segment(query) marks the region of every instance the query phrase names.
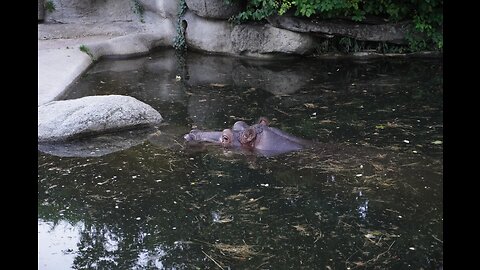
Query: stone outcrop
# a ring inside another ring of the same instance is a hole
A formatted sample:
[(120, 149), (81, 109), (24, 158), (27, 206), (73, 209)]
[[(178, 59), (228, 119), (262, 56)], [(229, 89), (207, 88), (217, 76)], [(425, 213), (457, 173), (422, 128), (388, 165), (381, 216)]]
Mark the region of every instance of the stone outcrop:
[(263, 56), (271, 54), (283, 53), (288, 54), (307, 54), (313, 50), (315, 44), (313, 36), (303, 33), (297, 33), (287, 30), (274, 27), (270, 25), (252, 24), (232, 25), (226, 21), (218, 20), (209, 20), (198, 16), (191, 12), (186, 12), (184, 18), (188, 25), (186, 29), (186, 40), (189, 48), (211, 52), (239, 55), (256, 56)]
[(38, 142), (59, 141), (86, 136), (142, 127), (158, 125), (163, 119), (161, 115), (154, 109), (150, 106), (132, 97), (116, 95), (110, 95), (106, 96), (89, 96), (71, 100), (53, 101), (38, 107)]
[(216, 19), (228, 19), (233, 16), (241, 12), (245, 5), (245, 1), (234, 1), (228, 5), (224, 0), (186, 0), (186, 4), (189, 10), (193, 11), (197, 15), (205, 18)]
[(132, 34), (113, 38), (107, 41), (103, 41), (92, 43), (87, 46), (86, 47), (93, 59), (97, 59), (103, 56), (109, 56), (126, 57), (146, 54), (154, 48), (162, 46), (168, 46), (173, 38), (173, 33), (168, 31), (163, 31), (165, 32), (150, 33)]
[(328, 36), (338, 35), (353, 38), (364, 41), (389, 42), (399, 44), (406, 44), (406, 35), (409, 28), (409, 22), (390, 23), (380, 24), (364, 24), (341, 21), (322, 21), (308, 20), (296, 17), (280, 16), (272, 16), (268, 18), (268, 22), (273, 26), (297, 32), (319, 34), (319, 35)]
[(263, 54), (274, 53), (297, 54), (303, 55), (308, 53), (314, 48), (314, 40), (311, 36), (274, 27), (270, 25), (251, 25), (243, 24), (234, 26), (230, 36), (234, 52), (241, 54)]

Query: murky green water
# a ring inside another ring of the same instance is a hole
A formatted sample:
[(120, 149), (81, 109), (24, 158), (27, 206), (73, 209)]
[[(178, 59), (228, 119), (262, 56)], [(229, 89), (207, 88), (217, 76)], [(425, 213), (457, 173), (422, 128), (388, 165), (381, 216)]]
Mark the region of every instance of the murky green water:
[[(172, 51), (162, 51), (150, 56), (128, 60), (101, 60), (75, 84), (64, 98), (69, 99), (89, 95), (120, 94), (133, 96), (151, 105), (162, 114), (166, 123), (153, 133), (125, 133), (61, 148), (39, 146), (38, 203), (39, 269), (355, 269), (438, 269), (443, 263), (443, 64), (439, 59), (326, 60), (297, 58), (258, 61), (230, 57), (189, 54), (184, 63), (178, 63)], [(310, 149), (269, 158), (228, 151), (215, 146), (191, 147), (184, 145), (181, 137), (192, 128), (219, 130), (229, 127), (238, 119), (253, 123), (261, 116), (269, 117), (271, 125), (317, 143)]]

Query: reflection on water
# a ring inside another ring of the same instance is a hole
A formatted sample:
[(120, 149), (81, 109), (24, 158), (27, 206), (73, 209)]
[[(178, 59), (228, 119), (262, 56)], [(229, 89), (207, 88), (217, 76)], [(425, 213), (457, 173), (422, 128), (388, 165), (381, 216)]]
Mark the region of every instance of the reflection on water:
[[(111, 135), (63, 145), (39, 145), (38, 195), (39, 269), (202, 269), (206, 268), (243, 269), (352, 269), (360, 267), (375, 269), (437, 269), (443, 264), (443, 96), (442, 61), (438, 59), (321, 60), (312, 58), (292, 58), (272, 60), (259, 60), (189, 53), (184, 65), (179, 64), (171, 51), (161, 51), (150, 56), (128, 60), (103, 60), (92, 67), (63, 98), (67, 99), (90, 95), (117, 94), (129, 95), (148, 103), (162, 114), (166, 122), (155, 131)], [(185, 146), (181, 137), (192, 128), (222, 130), (238, 120), (254, 122), (260, 115), (271, 119), (271, 125), (315, 142), (315, 147), (274, 157), (257, 157), (211, 145)]]
[(45, 221), (39, 218), (38, 223), (38, 248), (39, 252), (38, 257), (38, 269), (65, 269), (66, 266), (73, 265), (75, 255), (78, 251), (77, 243), (79, 242), (80, 234), (83, 229), (81, 222), (72, 225), (65, 220), (58, 220), (58, 223)]

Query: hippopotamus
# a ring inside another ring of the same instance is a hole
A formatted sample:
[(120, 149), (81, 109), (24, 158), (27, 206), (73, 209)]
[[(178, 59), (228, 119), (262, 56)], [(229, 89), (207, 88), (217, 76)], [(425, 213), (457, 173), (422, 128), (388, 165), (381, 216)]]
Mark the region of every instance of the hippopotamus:
[(208, 142), (221, 145), (226, 148), (231, 148), (244, 149), (258, 153), (262, 155), (269, 156), (300, 150), (310, 145), (310, 141), (294, 136), (274, 127), (270, 127), (268, 119), (262, 116), (257, 123), (250, 126), (243, 121), (239, 121), (235, 122), (232, 128), (221, 131), (202, 131), (195, 129), (183, 137), (188, 142)]

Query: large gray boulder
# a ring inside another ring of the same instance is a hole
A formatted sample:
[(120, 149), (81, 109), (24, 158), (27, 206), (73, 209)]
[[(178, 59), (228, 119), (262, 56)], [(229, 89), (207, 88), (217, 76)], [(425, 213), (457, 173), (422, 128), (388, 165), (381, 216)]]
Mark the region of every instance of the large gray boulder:
[(53, 101), (45, 104), (38, 107), (38, 142), (45, 142), (60, 141), (85, 136), (148, 126), (154, 126), (160, 123), (163, 119), (159, 112), (158, 112), (150, 106), (132, 97), (116, 95), (108, 95), (106, 96), (89, 96), (73, 100)]
[(209, 52), (260, 57), (279, 53), (304, 55), (313, 51), (315, 44), (314, 38), (308, 34), (304, 33), (298, 33), (287, 30), (274, 27), (270, 25), (249, 24), (233, 25), (226, 21), (218, 20), (211, 20), (200, 17), (191, 12), (187, 12), (183, 18), (187, 22), (186, 35), (187, 45), (191, 48)]
[(235, 1), (228, 5), (224, 0), (186, 0), (186, 4), (189, 9), (199, 16), (207, 18), (216, 19), (228, 19), (232, 16), (237, 14), (242, 11), (245, 4), (244, 1)]
[(287, 30), (274, 27), (270, 25), (255, 25), (243, 24), (234, 26), (231, 35), (231, 39), (234, 51), (240, 54), (266, 54), (273, 53), (296, 54), (302, 55), (311, 52), (315, 43), (312, 37), (308, 34), (298, 33)]

